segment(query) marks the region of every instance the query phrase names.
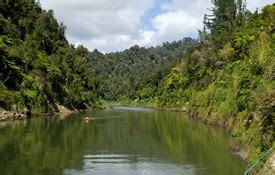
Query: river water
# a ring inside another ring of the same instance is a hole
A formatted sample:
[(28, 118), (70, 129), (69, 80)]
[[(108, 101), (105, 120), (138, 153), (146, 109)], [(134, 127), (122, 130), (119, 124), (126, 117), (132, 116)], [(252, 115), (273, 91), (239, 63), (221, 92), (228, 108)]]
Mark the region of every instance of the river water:
[[(245, 170), (245, 165), (239, 156), (231, 152), (228, 148), (228, 138), (226, 134), (222, 129), (209, 127), (199, 122), (191, 120), (184, 113), (168, 112), (159, 112), (148, 109), (117, 107), (113, 109), (76, 114), (70, 116), (65, 118), (55, 117), (39, 117), (28, 120), (0, 124), (0, 174), (5, 175), (37, 175), (42, 174), (47, 175), (62, 174), (73, 175), (77, 174), (84, 175), (92, 174), (99, 175), (241, 175)], [(92, 119), (87, 123), (83, 123), (82, 116), (88, 116)]]

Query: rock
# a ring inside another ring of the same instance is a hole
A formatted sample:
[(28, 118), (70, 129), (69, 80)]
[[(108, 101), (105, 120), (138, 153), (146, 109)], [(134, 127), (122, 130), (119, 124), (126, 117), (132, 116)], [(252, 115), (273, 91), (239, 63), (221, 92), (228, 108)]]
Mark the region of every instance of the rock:
[(59, 113), (65, 115), (75, 112), (76, 111), (73, 111), (63, 106), (59, 105), (56, 107), (58, 107)]
[(18, 108), (16, 104), (13, 104), (11, 107), (11, 111), (15, 112), (19, 112)]
[(4, 111), (0, 113), (0, 123), (1, 121), (16, 120), (21, 120), (26, 118), (26, 115), (23, 113), (13, 112), (15, 111), (11, 112), (13, 111)]

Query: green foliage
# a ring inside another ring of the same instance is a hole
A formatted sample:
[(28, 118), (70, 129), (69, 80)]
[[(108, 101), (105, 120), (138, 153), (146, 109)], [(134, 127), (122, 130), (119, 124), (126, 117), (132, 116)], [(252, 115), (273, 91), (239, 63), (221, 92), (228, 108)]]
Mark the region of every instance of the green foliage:
[(211, 39), (215, 41), (215, 46), (220, 47), (224, 44), (231, 39), (232, 33), (236, 30), (239, 25), (242, 25), (245, 18), (246, 7), (245, 1), (241, 0), (212, 0), (213, 8), (211, 9), (212, 13), (211, 15), (205, 15), (204, 22), (206, 28), (210, 30), (211, 38)]
[(44, 11), (39, 17), (36, 22), (35, 27), (33, 34), (33, 38), (40, 47), (40, 49), (42, 49), (49, 55), (53, 53), (57, 48), (58, 46), (63, 47), (61, 46), (66, 46), (67, 42), (65, 37), (64, 36), (64, 26), (62, 25), (59, 26), (56, 19), (54, 17), (53, 11), (51, 10), (46, 13)]
[[(184, 56), (181, 62), (171, 70), (163, 79), (157, 92), (153, 92), (158, 95), (150, 100), (155, 102), (156, 97), (158, 107), (168, 107), (187, 108), (191, 110), (194, 114), (199, 115), (204, 119), (210, 121), (223, 121), (228, 128), (232, 129), (232, 135), (237, 139), (244, 143), (248, 143), (254, 150), (264, 150), (271, 147), (274, 136), (274, 92), (275, 84), (274, 80), (275, 60), (274, 20), (275, 6), (271, 5), (264, 8), (262, 14), (253, 14), (240, 25), (231, 31), (223, 31), (225, 35), (230, 37), (222, 45), (213, 35), (205, 39), (191, 54)], [(256, 151), (251, 154), (256, 155)]]
[(102, 87), (104, 94), (104, 98), (110, 100), (116, 100), (123, 96), (132, 99), (142, 99), (152, 97), (154, 97), (157, 90), (164, 76), (168, 74), (170, 69), (185, 55), (192, 51), (197, 44), (197, 42), (190, 38), (185, 38), (182, 40), (177, 42), (167, 43), (163, 43), (162, 45), (155, 48), (147, 48), (136, 46), (134, 46), (121, 52), (102, 54), (96, 50), (89, 54), (88, 58), (90, 63), (95, 66), (95, 73), (103, 82)]
[(66, 27), (62, 24), (58, 24), (51, 9), (49, 12), (42, 10), (34, 0), (24, 0), (20, 1), (12, 0), (8, 1), (4, 0), (0, 5), (1, 12), (0, 17), (0, 64), (1, 68), (0, 73), (0, 83), (1, 87), (0, 106), (10, 109), (10, 107), (13, 103), (26, 108), (31, 112), (38, 109), (41, 112), (58, 112), (57, 104), (64, 105), (72, 109), (85, 109), (92, 106), (95, 106), (100, 95), (99, 88), (100, 81), (95, 77), (93, 67), (88, 61), (88, 51), (84, 52), (85, 48), (74, 48), (69, 46), (65, 37), (65, 31)]

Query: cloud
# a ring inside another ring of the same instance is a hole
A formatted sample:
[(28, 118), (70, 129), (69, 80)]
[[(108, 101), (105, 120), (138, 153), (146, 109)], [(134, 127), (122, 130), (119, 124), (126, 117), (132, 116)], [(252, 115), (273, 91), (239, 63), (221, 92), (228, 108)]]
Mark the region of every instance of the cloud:
[(274, 0), (247, 0), (247, 8), (253, 12), (258, 8), (259, 9), (260, 9), (264, 6), (266, 5), (275, 3)]
[(184, 11), (177, 11), (173, 12), (168, 12), (164, 14), (159, 15), (152, 20), (154, 28), (156, 31), (156, 36), (158, 41), (171, 41), (181, 39), (185, 36), (195, 36), (197, 32), (197, 29), (202, 27), (202, 25), (201, 20), (192, 16)]
[(155, 34), (157, 34), (153, 31), (146, 31), (140, 30), (137, 35), (130, 35), (116, 34), (107, 36), (99, 37), (92, 38), (88, 40), (86, 39), (81, 39), (70, 36), (67, 36), (69, 40), (70, 41), (76, 45), (83, 45), (87, 47), (91, 50), (97, 49), (105, 53), (107, 53), (117, 51), (121, 51), (126, 49), (134, 45), (138, 45), (147, 47), (154, 46), (158, 44), (159, 44), (155, 39)]
[(202, 17), (206, 12), (210, 12), (206, 9), (209, 8), (212, 6), (211, 0), (193, 0), (190, 4), (190, 0), (174, 0), (169, 3), (163, 4), (162, 8), (165, 9), (175, 11), (183, 11), (187, 13), (191, 16), (198, 17), (198, 18), (202, 18)]
[(152, 20), (154, 28), (157, 32), (156, 36), (159, 42), (170, 41), (182, 39), (184, 37), (191, 37), (196, 38), (198, 34), (198, 29), (201, 29), (203, 26), (203, 15), (207, 12), (207, 8), (211, 7), (211, 0), (193, 0), (191, 4), (189, 0), (174, 0), (168, 3), (164, 3), (162, 6), (162, 9), (167, 11), (166, 13), (160, 14)]
[(110, 35), (118, 34), (129, 35), (133, 35), (137, 33), (139, 28), (141, 27), (140, 16), (146, 12), (153, 4), (154, 0), (143, 0), (139, 1), (131, 0), (115, 0), (117, 1), (109, 0), (76, 0), (78, 1), (70, 0), (41, 0), (42, 6), (47, 9), (53, 8), (58, 19), (63, 22), (67, 25), (68, 29), (67, 33), (71, 36), (76, 38), (85, 39), (89, 40), (90, 38), (99, 37), (104, 37)]
[[(92, 50), (96, 48), (101, 51), (105, 52), (120, 51), (136, 44), (148, 47), (158, 45), (164, 42), (169, 41), (179, 40), (185, 37), (196, 37), (198, 33), (197, 31), (202, 28), (203, 15), (210, 12), (206, 9), (211, 7), (211, 0), (124, 0), (51, 0), (40, 0), (43, 8), (48, 9), (53, 9), (59, 22), (64, 22), (67, 27), (66, 35), (70, 42), (77, 45), (82, 44)], [(258, 7), (268, 4), (272, 4), (273, 0), (247, 0), (249, 9), (254, 11)], [(148, 17), (149, 19), (144, 20), (143, 17)]]

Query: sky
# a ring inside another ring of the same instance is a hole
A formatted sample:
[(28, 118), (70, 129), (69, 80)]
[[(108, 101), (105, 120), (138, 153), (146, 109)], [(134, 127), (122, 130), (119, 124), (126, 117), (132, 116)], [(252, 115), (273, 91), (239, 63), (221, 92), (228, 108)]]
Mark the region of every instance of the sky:
[[(198, 29), (202, 29), (203, 25), (203, 17), (205, 13), (209, 14), (209, 8), (211, 8), (211, 0), (40, 0), (43, 9), (53, 9), (56, 17), (59, 23), (63, 22), (67, 26), (66, 37), (70, 43), (76, 45), (83, 45), (91, 51), (97, 49), (102, 52), (106, 53), (124, 50), (134, 45), (149, 47), (159, 45), (166, 41), (170, 42), (180, 40), (186, 37), (196, 38), (198, 35)], [(247, 8), (252, 11), (259, 9), (265, 5), (274, 3), (274, 0), (247, 0)]]

